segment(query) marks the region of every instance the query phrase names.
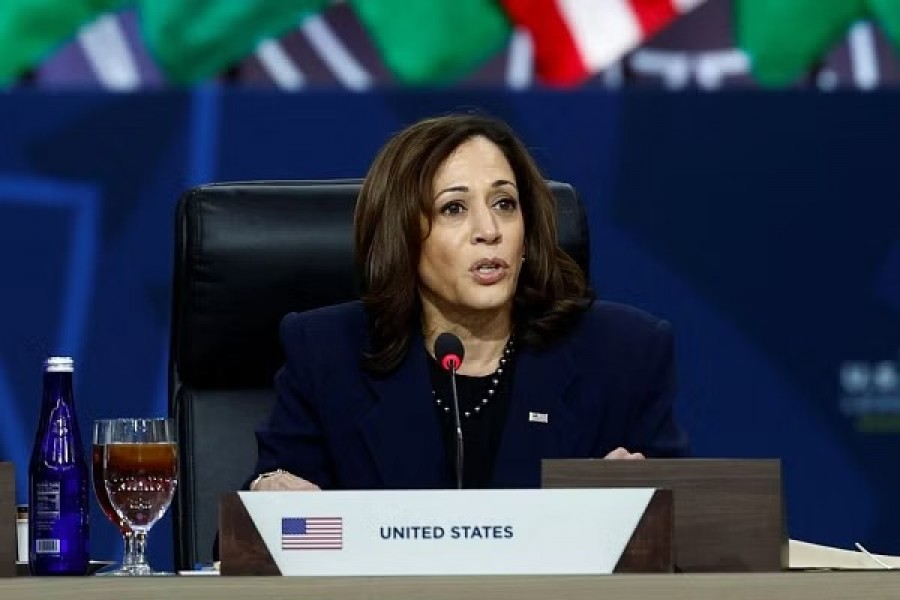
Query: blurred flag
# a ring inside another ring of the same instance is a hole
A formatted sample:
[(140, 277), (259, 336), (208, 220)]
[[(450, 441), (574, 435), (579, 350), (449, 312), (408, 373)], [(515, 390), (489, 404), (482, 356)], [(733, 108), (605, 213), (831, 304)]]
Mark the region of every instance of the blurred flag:
[(864, 13), (866, 0), (790, 0), (738, 0), (735, 5), (735, 21), (738, 45), (746, 51), (750, 57), (752, 71), (759, 82), (770, 85), (789, 84), (806, 72), (836, 43), (844, 37), (850, 24)]
[(7, 83), (14, 80), (45, 57), (53, 50), (73, 35), (81, 25), (85, 24), (104, 12), (115, 10), (127, 0), (0, 0), (0, 83)]
[(566, 85), (576, 84), (608, 66), (680, 16), (705, 0), (501, 0), (512, 21), (531, 33), (535, 50), (536, 71), (539, 78), (548, 83)]
[(379, 51), (384, 63), (401, 83), (418, 85), (445, 82), (474, 68), (505, 47), (510, 35), (511, 27), (498, 0), (350, 0), (351, 5)]
[(886, 34), (891, 40), (895, 49), (900, 48), (900, 0), (868, 0), (868, 4), (871, 16), (878, 21), (879, 24)]
[(322, 9), (329, 4), (329, 0), (140, 0), (141, 27), (148, 49), (172, 82), (187, 83), (216, 75), (240, 61), (253, 51), (259, 42), (267, 38), (279, 36), (300, 23), (304, 15)]
[(845, 36), (850, 25), (857, 20), (870, 17), (878, 21), (896, 46), (900, 45), (900, 0), (735, 0), (735, 20), (738, 44), (749, 54), (754, 75), (759, 82), (768, 85), (788, 85), (808, 71), (827, 54), (830, 49)]

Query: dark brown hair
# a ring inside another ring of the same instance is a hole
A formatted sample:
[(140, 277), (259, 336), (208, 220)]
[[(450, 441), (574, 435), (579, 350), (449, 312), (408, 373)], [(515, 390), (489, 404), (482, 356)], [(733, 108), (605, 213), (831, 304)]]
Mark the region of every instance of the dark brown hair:
[(396, 134), (378, 153), (364, 180), (355, 209), (355, 256), (362, 275), (363, 297), (371, 322), (371, 345), (363, 357), (364, 368), (375, 373), (387, 373), (399, 365), (408, 350), (411, 328), (420, 326), (418, 265), (422, 246), (422, 217), (431, 224), (433, 181), (440, 166), (463, 142), (481, 135), (501, 148), (514, 173), (524, 217), (526, 261), (520, 274), (514, 301), (514, 320), (518, 339), (528, 345), (545, 346), (569, 330), (594, 299), (581, 268), (558, 246), (555, 200), (541, 173), (523, 144), (505, 123), (480, 115), (451, 115), (422, 120)]

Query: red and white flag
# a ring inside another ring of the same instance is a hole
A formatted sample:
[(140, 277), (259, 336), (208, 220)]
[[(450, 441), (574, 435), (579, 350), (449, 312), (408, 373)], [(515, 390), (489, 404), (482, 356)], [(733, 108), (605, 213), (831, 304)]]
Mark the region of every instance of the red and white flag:
[(578, 83), (609, 65), (677, 18), (706, 0), (501, 0), (512, 22), (528, 31), (533, 41), (537, 75), (543, 82), (562, 85)]

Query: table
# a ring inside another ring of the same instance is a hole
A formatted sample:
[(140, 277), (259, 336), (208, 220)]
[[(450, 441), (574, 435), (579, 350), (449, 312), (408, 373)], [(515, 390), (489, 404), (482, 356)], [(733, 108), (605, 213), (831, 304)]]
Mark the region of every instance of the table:
[(166, 600), (204, 600), (309, 598), (351, 600), (402, 600), (406, 599), (451, 600), (507, 598), (517, 600), (580, 599), (589, 600), (742, 600), (747, 599), (846, 600), (853, 597), (871, 600), (900, 598), (900, 572), (886, 571), (862, 572), (801, 572), (734, 574), (674, 574), (589, 576), (349, 577), (220, 577), (216, 576), (137, 578), (39, 578), (23, 577), (0, 579), (0, 597), (4, 600), (71, 600), (76, 597), (97, 600), (130, 600), (159, 598)]

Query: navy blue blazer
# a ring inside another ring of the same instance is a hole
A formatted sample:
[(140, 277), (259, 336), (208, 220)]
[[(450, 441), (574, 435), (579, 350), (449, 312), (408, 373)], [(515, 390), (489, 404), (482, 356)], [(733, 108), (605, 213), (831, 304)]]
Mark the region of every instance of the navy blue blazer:
[[(408, 354), (396, 370), (386, 377), (371, 376), (360, 368), (359, 356), (368, 339), (367, 317), (360, 301), (285, 316), (280, 331), (287, 360), (275, 377), (277, 400), (269, 421), (257, 433), (259, 453), (256, 474), (281, 468), (328, 489), (403, 489), (452, 488), (456, 486), (432, 397), (428, 363), (421, 332), (414, 332)], [(596, 301), (571, 333), (542, 352), (519, 346), (507, 419), (498, 450), (491, 485), (498, 488), (540, 487), (540, 459), (602, 457), (618, 446), (653, 457), (684, 456), (687, 452), (687, 438), (673, 418), (674, 370), (672, 337), (669, 324), (633, 307)], [(530, 421), (530, 411), (547, 414), (547, 423)]]

